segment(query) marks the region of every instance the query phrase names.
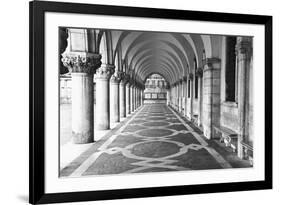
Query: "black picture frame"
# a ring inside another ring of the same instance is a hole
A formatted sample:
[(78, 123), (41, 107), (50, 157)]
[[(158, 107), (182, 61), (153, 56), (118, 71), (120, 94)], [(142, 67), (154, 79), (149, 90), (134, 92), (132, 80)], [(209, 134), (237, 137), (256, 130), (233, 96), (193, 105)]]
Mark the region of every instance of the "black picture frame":
[[(272, 16), (252, 15), (223, 13), (191, 11), (163, 9), (116, 6), (95, 5), (91, 4), (64, 3), (58, 2), (34, 1), (29, 3), (30, 20), (29, 24), (30, 28), (29, 40), (30, 44), (30, 69), (29, 73), (30, 81), (29, 89), (30, 93), (29, 122), (30, 122), (29, 163), (29, 203), (36, 204), (100, 200), (129, 198), (148, 197), (190, 194), (253, 190), (272, 189)], [(169, 19), (194, 20), (200, 21), (238, 23), (257, 24), (264, 25), (265, 29), (265, 111), (265, 168), (265, 180), (261, 181), (255, 181), (228, 183), (191, 185), (160, 187), (97, 191), (92, 191), (64, 193), (45, 193), (45, 166), (44, 162), (45, 154), (44, 138), (45, 134), (45, 113), (45, 109), (44, 52), (45, 26), (44, 19), (45, 12), (55, 12), (85, 14), (92, 14), (118, 16), (143, 17)]]

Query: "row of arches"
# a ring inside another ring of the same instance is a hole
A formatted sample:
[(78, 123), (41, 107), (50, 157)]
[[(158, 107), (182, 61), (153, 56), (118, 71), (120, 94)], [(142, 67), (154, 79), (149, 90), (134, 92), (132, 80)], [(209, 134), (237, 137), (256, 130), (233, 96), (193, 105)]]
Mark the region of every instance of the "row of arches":
[[(96, 85), (96, 113), (97, 117), (95, 127), (100, 130), (110, 130), (110, 121), (119, 122), (121, 118), (126, 117), (133, 112), (143, 104), (145, 83), (148, 77), (155, 73), (161, 75), (167, 83), (167, 104), (192, 121), (194, 121), (195, 115), (194, 107), (197, 107), (196, 115), (198, 119), (197, 123), (203, 130), (205, 137), (211, 139), (214, 135), (214, 126), (224, 125), (234, 129), (242, 140), (249, 140), (249, 127), (245, 126), (246, 121), (251, 114), (248, 96), (249, 92), (249, 73), (252, 68), (251, 62), (252, 56), (252, 37), (231, 37), (235, 39), (231, 49), (236, 51), (230, 53), (227, 42), (230, 37), (226, 36), (216, 35), (134, 31), (79, 28), (60, 28), (60, 75), (71, 73), (72, 83), (72, 134), (76, 143), (85, 143), (94, 141), (93, 130), (93, 86)], [(225, 98), (224, 90), (235, 90), (225, 88), (229, 86), (236, 87), (227, 81), (234, 78), (230, 76), (224, 76), (227, 70), (232, 70), (231, 74), (239, 78), (237, 88), (238, 98), (232, 98), (238, 102), (226, 102), (231, 98)], [(228, 55), (233, 55), (231, 59), (238, 61), (233, 69), (229, 69)], [(233, 113), (229, 118), (235, 121), (235, 125), (222, 122), (229, 116), (227, 112)], [(240, 145), (239, 155), (243, 155), (243, 149)]]
[[(110, 30), (88, 29), (70, 29), (60, 28), (61, 36), (68, 40), (68, 45), (80, 39), (84, 39), (84, 45), (75, 43), (72, 47), (66, 48), (65, 43), (61, 51), (61, 55), (67, 48), (67, 52), (75, 51), (101, 54), (101, 63), (115, 66), (114, 70), (116, 75), (121, 72), (129, 75), (131, 79), (143, 85), (147, 77), (153, 73), (159, 73), (172, 85), (196, 69), (194, 62), (195, 60), (197, 67), (202, 67), (204, 59), (207, 58), (219, 56), (220, 49), (222, 38), (221, 36), (192, 34), (169, 33), (153, 32), (126, 31)], [(60, 72), (63, 73), (67, 72), (67, 69), (61, 65)]]

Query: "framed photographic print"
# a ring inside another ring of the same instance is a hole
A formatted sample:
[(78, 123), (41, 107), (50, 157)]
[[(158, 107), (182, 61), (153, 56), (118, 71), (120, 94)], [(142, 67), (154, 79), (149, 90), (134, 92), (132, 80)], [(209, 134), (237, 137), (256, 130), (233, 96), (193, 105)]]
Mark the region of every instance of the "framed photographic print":
[(30, 203), (35, 204), (114, 199), (189, 194), (268, 189), (272, 188), (272, 16), (267, 16), (191, 11), (68, 3), (32, 1), (30, 5)]

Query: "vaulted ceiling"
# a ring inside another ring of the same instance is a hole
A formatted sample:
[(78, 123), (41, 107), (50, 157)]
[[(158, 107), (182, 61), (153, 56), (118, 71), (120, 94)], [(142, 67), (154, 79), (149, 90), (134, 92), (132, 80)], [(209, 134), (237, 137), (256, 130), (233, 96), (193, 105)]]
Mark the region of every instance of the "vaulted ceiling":
[(220, 53), (222, 40), (222, 36), (210, 35), (192, 34), (143, 31), (130, 31), (112, 30), (86, 29), (88, 33), (95, 33), (95, 39), (100, 39), (94, 44), (100, 47), (98, 51), (102, 56), (103, 63), (115, 64), (116, 71), (122, 71), (127, 73), (135, 80), (143, 84), (148, 76), (154, 73), (158, 73), (164, 77), (166, 81), (172, 84), (195, 70), (195, 65), (202, 68), (203, 58), (216, 57), (220, 57)]
[(115, 57), (119, 55), (127, 63), (127, 69), (133, 71), (134, 77), (142, 82), (152, 73), (160, 73), (169, 83), (173, 83), (184, 76), (186, 76), (194, 67), (194, 62), (196, 59), (198, 67), (202, 66), (203, 51), (205, 50), (204, 45), (204, 40), (201, 35), (195, 34), (166, 33), (162, 32), (150, 32), (128, 31), (111, 31), (113, 50)]

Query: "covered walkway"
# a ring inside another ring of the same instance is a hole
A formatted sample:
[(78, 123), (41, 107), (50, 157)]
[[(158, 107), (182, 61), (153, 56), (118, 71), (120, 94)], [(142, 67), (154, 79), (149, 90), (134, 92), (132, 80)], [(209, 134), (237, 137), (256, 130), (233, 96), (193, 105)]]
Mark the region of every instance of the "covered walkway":
[(237, 167), (246, 167), (250, 165), (229, 152), (223, 152), (219, 146), (213, 143), (209, 143), (203, 136), (201, 131), (191, 123), (181, 117), (173, 110), (166, 105), (162, 104), (145, 105), (140, 108), (126, 121), (120, 127), (92, 145), (83, 153), (74, 160), (61, 171), (61, 176), (66, 177), (66, 176), (75, 177), (100, 174), (113, 174), (147, 172), (173, 171), (190, 170), (215, 169)]
[(59, 28), (60, 42), (59, 48), (60, 52), (60, 117), (60, 176), (74, 176), (144, 172), (230, 168), (253, 167), (253, 146), (254, 142), (253, 121), (253, 54), (252, 50), (253, 40), (251, 36), (236, 36), (148, 31), (136, 31), (90, 28), (68, 28)]

